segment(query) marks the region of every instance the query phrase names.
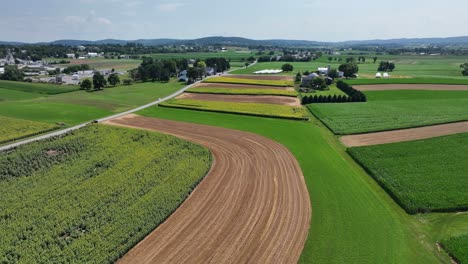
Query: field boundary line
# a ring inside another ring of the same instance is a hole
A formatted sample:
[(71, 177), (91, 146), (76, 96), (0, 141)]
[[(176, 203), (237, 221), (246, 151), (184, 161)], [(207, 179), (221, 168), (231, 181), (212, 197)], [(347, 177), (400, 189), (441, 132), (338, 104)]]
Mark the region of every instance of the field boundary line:
[(458, 122), (443, 124), (404, 129), (385, 131), (370, 133), (341, 136), (340, 141), (347, 147), (356, 147), (376, 145), (410, 141), (426, 139), (437, 137), (463, 133), (468, 132), (468, 121), (461, 121), (463, 122)]

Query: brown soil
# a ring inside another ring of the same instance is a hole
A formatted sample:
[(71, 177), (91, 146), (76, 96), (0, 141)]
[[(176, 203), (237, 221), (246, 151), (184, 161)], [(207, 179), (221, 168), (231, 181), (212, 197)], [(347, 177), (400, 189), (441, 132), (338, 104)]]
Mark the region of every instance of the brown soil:
[(226, 88), (233, 89), (231, 88), (240, 89), (274, 89), (283, 90), (294, 91), (294, 87), (284, 87), (268, 86), (256, 85), (236, 84), (215, 83), (200, 83), (193, 87), (192, 89), (201, 88)]
[(361, 91), (371, 91), (394, 90), (445, 90), (460, 91), (464, 90), (468, 91), (468, 85), (447, 85), (425, 84), (382, 84), (380, 85), (357, 85), (353, 87)]
[(341, 137), (340, 139), (343, 144), (348, 147), (353, 147), (375, 145), (390, 143), (410, 141), (422, 139), (426, 139), (436, 137), (461, 133), (468, 132), (468, 122), (460, 122), (456, 123), (438, 125), (416, 128), (381, 132), (365, 134), (345, 136)]
[(191, 93), (184, 93), (175, 98), (177, 99), (187, 99), (207, 101), (219, 101), (223, 102), (246, 103), (258, 103), (273, 104), (294, 106), (298, 107), (301, 106), (299, 99), (294, 97), (280, 96), (251, 95), (235, 95), (213, 94)]
[(259, 80), (291, 80), (292, 82), (293, 78), (291, 76), (277, 75), (242, 75), (226, 74), (228, 75), (223, 75), (223, 77), (236, 78), (244, 79)]
[(311, 214), (310, 200), (301, 169), (293, 155), (283, 146), (269, 139), (253, 134), (229, 129), (164, 120), (133, 115), (129, 115), (106, 122), (106, 124), (152, 130), (173, 135), (206, 147), (213, 153), (214, 162), (211, 170), (183, 204), (163, 223), (124, 256), (118, 263), (297, 263), (307, 237)]

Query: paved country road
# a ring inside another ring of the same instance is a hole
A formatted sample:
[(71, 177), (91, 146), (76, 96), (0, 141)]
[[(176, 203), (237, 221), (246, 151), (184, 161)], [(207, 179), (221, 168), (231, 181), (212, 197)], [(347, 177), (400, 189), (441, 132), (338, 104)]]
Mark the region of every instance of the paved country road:
[[(133, 109), (117, 114), (103, 118), (98, 119), (94, 120), (100, 123), (108, 120), (136, 112), (155, 105), (175, 97), (183, 93), (188, 89), (198, 84), (200, 82), (196, 82), (196, 83), (189, 85), (174, 93), (166, 97), (159, 99), (155, 101)], [(90, 122), (85, 123), (68, 128), (50, 133), (17, 142), (0, 147), (0, 151), (2, 151), (17, 147), (22, 145), (36, 141), (45, 139), (56, 136), (65, 134), (71, 131), (79, 129), (89, 124)]]
[(165, 120), (134, 115), (128, 115), (104, 122), (104, 124), (152, 130), (172, 135), (204, 146), (212, 152), (214, 159), (212, 169), (184, 203), (162, 224), (158, 227), (124, 256), (119, 263), (276, 263), (297, 263), (307, 237), (311, 214), (311, 207), (308, 192), (301, 169), (297, 161), (290, 151), (280, 144), (271, 140), (255, 134), (222, 128)]
[[(139, 107), (117, 114), (103, 118), (98, 119), (94, 120), (99, 123), (108, 120), (122, 116), (136, 112), (155, 105), (173, 98), (183, 93), (187, 90), (193, 87), (202, 82), (203, 81), (199, 81), (187, 86), (176, 92), (170, 95)], [(79, 129), (89, 124), (89, 122), (88, 122), (68, 128), (39, 136), (6, 145), (0, 147), (0, 151), (2, 151), (17, 147), (22, 145), (41, 140), (65, 134), (72, 131)], [(249, 67), (254, 65), (258, 62), (255, 62), (249, 65)], [(213, 77), (218, 77), (216, 75), (205, 78), (207, 79)]]

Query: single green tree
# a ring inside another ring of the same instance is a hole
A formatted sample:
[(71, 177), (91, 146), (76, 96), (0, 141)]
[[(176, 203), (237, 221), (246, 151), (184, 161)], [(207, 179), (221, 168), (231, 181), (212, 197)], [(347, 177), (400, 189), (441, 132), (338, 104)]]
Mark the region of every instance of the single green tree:
[(353, 77), (359, 72), (359, 68), (357, 64), (353, 63), (346, 63), (339, 66), (339, 71), (341, 71), (344, 73), (344, 77), (349, 78)]
[(92, 82), (88, 79), (86, 79), (82, 81), (80, 85), (80, 89), (85, 90), (90, 90), (92, 87)]
[(110, 74), (108, 78), (108, 83), (113, 86), (115, 86), (119, 84), (120, 84), (120, 79), (118, 75), (119, 74), (112, 73), (114, 74)]
[(107, 85), (107, 81), (103, 75), (99, 73), (95, 73), (93, 77), (93, 85), (95, 90), (101, 90)]
[(283, 67), (281, 67), (283, 71), (288, 72), (290, 72), (294, 70), (294, 68), (292, 64), (287, 63), (285, 64), (281, 66)]

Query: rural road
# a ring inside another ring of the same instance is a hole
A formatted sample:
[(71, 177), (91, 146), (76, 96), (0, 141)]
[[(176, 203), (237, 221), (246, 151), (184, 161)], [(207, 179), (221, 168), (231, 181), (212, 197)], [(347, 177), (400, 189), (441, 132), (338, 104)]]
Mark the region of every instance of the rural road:
[[(155, 101), (141, 106), (121, 113), (106, 117), (95, 120), (100, 123), (108, 120), (129, 114), (136, 112), (155, 105), (173, 98), (183, 93), (187, 90), (201, 82), (199, 81), (187, 86), (168, 96), (159, 99)], [(62, 135), (67, 133), (71, 131), (77, 130), (89, 124), (90, 122), (85, 123), (68, 128), (50, 133), (39, 136), (3, 146), (0, 147), (0, 151), (2, 151), (17, 147), (22, 145), (41, 140), (56, 136)]]
[(447, 124), (437, 125), (415, 128), (397, 130), (363, 134), (344, 136), (339, 139), (346, 147), (354, 147), (375, 145), (399, 142), (411, 141), (455, 134), (468, 132), (468, 121), (464, 122), (460, 122)]
[(297, 263), (307, 237), (311, 214), (311, 207), (308, 192), (300, 166), (294, 156), (283, 146), (269, 139), (250, 133), (216, 127), (171, 121), (133, 115), (127, 115), (104, 122), (105, 124), (157, 131), (175, 136), (204, 146), (212, 152), (214, 159), (212, 169), (184, 203), (162, 224), (124, 256), (118, 263), (288, 263)]
[[(85, 122), (87, 123), (80, 124), (72, 127), (31, 138), (20, 141), (6, 145), (0, 147), (0, 151), (2, 151), (17, 147), (22, 145), (41, 140), (65, 134), (72, 131), (77, 130), (89, 124), (91, 122)], [(95, 120), (100, 123), (108, 120), (129, 114), (136, 112), (155, 105), (173, 98), (183, 93), (187, 90), (197, 85), (203, 81), (202, 80), (186, 86), (180, 90), (170, 95), (152, 102), (130, 110), (121, 113), (106, 117)], [(248, 66), (249, 67), (254, 65), (257, 63), (256, 61)], [(216, 75), (205, 78), (206, 79), (218, 76)], [(230, 70), (232, 71), (236, 69)]]

